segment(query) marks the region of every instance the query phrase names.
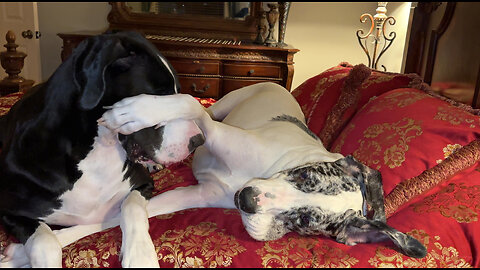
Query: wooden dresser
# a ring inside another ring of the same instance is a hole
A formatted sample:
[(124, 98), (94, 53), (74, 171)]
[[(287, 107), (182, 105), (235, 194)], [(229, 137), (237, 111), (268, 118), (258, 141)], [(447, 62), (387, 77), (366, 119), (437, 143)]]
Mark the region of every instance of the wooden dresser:
[[(153, 35), (145, 35), (170, 62), (176, 71), (181, 85), (181, 92), (190, 94), (197, 97), (206, 97), (219, 98), (231, 91), (254, 83), (270, 81), (284, 86), (287, 90), (291, 90), (294, 69), (293, 55), (300, 50), (288, 46), (280, 48), (254, 45), (246, 43), (224, 44), (229, 42), (216, 39), (193, 39), (186, 41), (167, 40), (167, 36)], [(93, 35), (101, 34), (98, 32), (75, 32), (58, 34), (63, 41), (63, 48), (61, 55), (63, 61), (69, 56), (74, 48), (84, 39)]]

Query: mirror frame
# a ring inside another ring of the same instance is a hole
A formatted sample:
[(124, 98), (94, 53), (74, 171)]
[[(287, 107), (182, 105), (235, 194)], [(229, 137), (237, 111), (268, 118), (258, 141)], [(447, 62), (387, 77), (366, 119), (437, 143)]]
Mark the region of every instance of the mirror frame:
[(256, 38), (258, 16), (262, 2), (251, 2), (251, 9), (250, 14), (243, 20), (232, 20), (221, 18), (217, 18), (210, 16), (189, 16), (170, 14), (141, 13), (133, 12), (131, 8), (124, 2), (108, 2), (112, 7), (107, 19), (109, 23), (109, 30), (127, 30), (125, 29), (136, 30), (148, 34), (155, 34), (187, 37), (208, 38), (226, 38), (236, 40), (247, 40), (252, 41)]

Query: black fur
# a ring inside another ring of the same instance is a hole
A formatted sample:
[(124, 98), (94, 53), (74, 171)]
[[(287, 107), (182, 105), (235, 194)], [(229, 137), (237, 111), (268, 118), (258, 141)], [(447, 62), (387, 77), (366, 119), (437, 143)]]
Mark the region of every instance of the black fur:
[(271, 119), (273, 121), (283, 121), (290, 122), (294, 124), (303, 130), (310, 136), (315, 139), (320, 141), (319, 137), (308, 128), (305, 124), (295, 117), (289, 115), (283, 114), (280, 116), (278, 116)]
[[(38, 218), (49, 214), (62, 205), (57, 198), (65, 192), (71, 189), (76, 181), (81, 177), (81, 173), (77, 168), (78, 163), (90, 152), (97, 133), (97, 120), (105, 110), (102, 106), (109, 106), (126, 97), (133, 96), (143, 93), (162, 95), (173, 94), (175, 88), (180, 89), (175, 74), (171, 74), (161, 59), (157, 49), (137, 32), (121, 32), (96, 36), (83, 41), (47, 81), (34, 87), (30, 94), (26, 95), (12, 107), (9, 113), (0, 119), (0, 144), (2, 148), (0, 155), (0, 220), (7, 230), (12, 233), (23, 244), (38, 226)], [(143, 167), (128, 161), (124, 164), (127, 170), (125, 177), (131, 176), (132, 188), (140, 190), (143, 196), (150, 198), (153, 186), (153, 182)], [(168, 67), (173, 71), (172, 67), (167, 63)]]

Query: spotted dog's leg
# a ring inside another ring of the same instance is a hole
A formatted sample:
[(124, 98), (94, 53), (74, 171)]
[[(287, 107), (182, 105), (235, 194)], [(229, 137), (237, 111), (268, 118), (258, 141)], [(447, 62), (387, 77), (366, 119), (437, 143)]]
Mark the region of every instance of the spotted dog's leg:
[(141, 129), (156, 126), (162, 126), (170, 121), (178, 119), (189, 120), (194, 120), (202, 131), (204, 129), (199, 125), (205, 123), (204, 119), (211, 119), (210, 115), (206, 112), (204, 107), (193, 97), (187, 94), (179, 94), (162, 96), (141, 94), (137, 96), (126, 98), (114, 104), (110, 110), (106, 111), (98, 121), (98, 123), (116, 131), (122, 134), (128, 135)]
[(234, 190), (216, 178), (206, 179), (197, 175), (197, 179), (199, 179), (199, 184), (185, 187), (180, 187), (157, 195), (149, 200), (147, 207), (147, 209), (149, 216), (154, 216), (171, 213), (185, 209), (213, 207), (216, 208), (227, 208), (231, 209), (235, 208), (233, 197)]
[(120, 225), (122, 232), (122, 244), (121, 249), (122, 263), (122, 267), (126, 268), (129, 267), (159, 267), (159, 265), (156, 251), (148, 231), (149, 226), (146, 208), (148, 201), (143, 197), (139, 191), (134, 190), (127, 197), (122, 204), (121, 209), (121, 220)]
[(422, 258), (426, 256), (427, 252), (426, 248), (416, 239), (393, 228), (381, 221), (377, 220), (369, 220), (363, 217), (360, 217), (353, 213), (347, 216), (338, 227), (335, 233), (337, 241), (348, 245), (355, 245), (359, 243), (364, 243), (381, 242), (386, 240), (390, 240), (399, 248), (399, 252), (411, 257), (418, 258)]
[[(269, 82), (259, 83), (238, 89), (234, 91), (228, 93), (216, 102), (213, 105), (206, 109), (213, 119), (217, 121), (222, 121), (231, 111), (235, 107), (242, 102), (243, 102), (257, 93), (265, 89), (274, 88), (283, 88), (277, 84)], [(285, 89), (281, 89), (281, 91), (285, 91)]]

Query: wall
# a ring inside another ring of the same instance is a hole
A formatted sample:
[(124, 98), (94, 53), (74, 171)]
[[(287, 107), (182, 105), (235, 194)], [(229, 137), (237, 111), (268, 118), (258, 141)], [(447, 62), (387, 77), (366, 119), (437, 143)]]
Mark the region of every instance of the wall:
[[(375, 14), (377, 2), (292, 2), (286, 29), (285, 42), (301, 50), (294, 56), (295, 66), (295, 73), (292, 88), (293, 89), (307, 79), (343, 61), (353, 64), (364, 63), (368, 64), (366, 55), (360, 47), (355, 34), (358, 29), (368, 30), (368, 22), (363, 24), (359, 20), (361, 14), (366, 13)], [(108, 27), (107, 16), (110, 10), (110, 5), (106, 2), (38, 2), (39, 12), (39, 26), (42, 33), (41, 44), (42, 68), (43, 78), (47, 79), (61, 62), (60, 55), (62, 41), (56, 34), (60, 32), (68, 32), (86, 30), (96, 30), (103, 31)], [(380, 63), (387, 67), (387, 71), (400, 72), (402, 62), (406, 31), (410, 6), (410, 2), (390, 2), (387, 6), (387, 15), (393, 15), (397, 21), (395, 25), (386, 27), (387, 34), (393, 31), (397, 32), (396, 39), (388, 51), (382, 57)]]
[[(368, 19), (365, 23), (360, 23), (360, 16), (364, 13), (376, 14), (377, 2), (335, 2), (292, 2), (286, 29), (285, 41), (301, 51), (294, 55), (295, 72), (292, 89), (299, 85), (307, 79), (314, 76), (331, 67), (345, 61), (354, 65), (361, 63), (368, 65), (368, 59), (359, 44), (356, 35), (357, 29), (363, 29), (364, 33), (368, 32), (370, 24)], [(384, 64), (388, 71), (400, 73), (410, 8), (410, 2), (389, 2), (387, 6), (387, 16), (395, 16), (396, 24), (391, 26), (387, 24), (386, 29), (387, 36), (392, 30), (396, 32), (397, 36), (393, 43), (380, 60), (378, 67)]]
[(70, 32), (87, 30), (96, 31), (105, 31), (108, 27), (107, 16), (110, 10), (110, 5), (106, 2), (38, 2), (39, 28), (42, 35), (40, 39), (40, 45), (42, 68), (42, 76), (44, 80), (48, 79), (61, 63), (60, 55), (62, 48), (62, 39), (56, 35), (60, 32)]

